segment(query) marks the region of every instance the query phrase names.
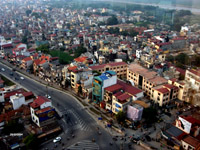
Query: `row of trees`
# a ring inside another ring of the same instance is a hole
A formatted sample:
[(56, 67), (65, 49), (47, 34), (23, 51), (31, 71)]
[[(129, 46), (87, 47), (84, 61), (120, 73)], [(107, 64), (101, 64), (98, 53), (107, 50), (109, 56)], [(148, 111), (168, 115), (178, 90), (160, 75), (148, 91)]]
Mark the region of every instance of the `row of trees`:
[(185, 69), (189, 66), (198, 67), (200, 67), (200, 57), (199, 55), (189, 56), (188, 55), (184, 53), (180, 53), (179, 55), (175, 56), (169, 55), (166, 59), (174, 64), (178, 67), (183, 68), (181, 69)]

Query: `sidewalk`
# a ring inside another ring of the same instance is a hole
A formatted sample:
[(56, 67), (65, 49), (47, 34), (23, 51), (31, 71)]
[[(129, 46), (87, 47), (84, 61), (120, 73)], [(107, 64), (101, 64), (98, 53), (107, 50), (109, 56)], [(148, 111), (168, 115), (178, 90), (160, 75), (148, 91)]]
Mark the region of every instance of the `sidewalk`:
[[(19, 67), (14, 66), (7, 61), (5, 60), (0, 59), (0, 62), (7, 66), (11, 68), (13, 68), (18, 72), (38, 82), (41, 84), (48, 86), (61, 91), (65, 93), (69, 94), (74, 97), (79, 101), (76, 102), (79, 102), (83, 108), (89, 109), (88, 110), (89, 114), (91, 114), (91, 115), (96, 121), (96, 122), (104, 128), (105, 128), (105, 124), (101, 125), (103, 124), (100, 122), (99, 123), (98, 117), (100, 117), (100, 115), (96, 114), (97, 113), (93, 112), (90, 110), (91, 108), (98, 112), (102, 117), (108, 120), (113, 119), (109, 117), (104, 114), (103, 113), (103, 112), (98, 109), (93, 105), (89, 103), (87, 99), (83, 99), (74, 92), (76, 91), (74, 91), (70, 88), (65, 89), (61, 88), (58, 84), (54, 83), (50, 83), (46, 81), (43, 80), (37, 76), (34, 75), (29, 73), (22, 69), (17, 68)], [(113, 133), (116, 132), (112, 129), (114, 131), (112, 132), (109, 131), (110, 134), (118, 135), (119, 133)]]

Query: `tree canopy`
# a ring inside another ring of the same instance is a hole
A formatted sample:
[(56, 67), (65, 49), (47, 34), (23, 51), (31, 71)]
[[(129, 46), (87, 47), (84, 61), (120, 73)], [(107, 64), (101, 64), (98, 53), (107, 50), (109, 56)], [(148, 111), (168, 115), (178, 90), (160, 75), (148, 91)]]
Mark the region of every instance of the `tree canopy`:
[(118, 24), (118, 20), (116, 16), (113, 16), (107, 19), (107, 25), (117, 25)]
[(156, 122), (157, 120), (157, 116), (156, 118), (157, 114), (157, 110), (155, 108), (151, 107), (147, 108), (145, 108), (143, 112), (143, 117), (145, 120), (145, 122), (150, 124)]
[(119, 111), (116, 116), (117, 122), (120, 123), (124, 123), (126, 118), (126, 114), (124, 113), (125, 112)]

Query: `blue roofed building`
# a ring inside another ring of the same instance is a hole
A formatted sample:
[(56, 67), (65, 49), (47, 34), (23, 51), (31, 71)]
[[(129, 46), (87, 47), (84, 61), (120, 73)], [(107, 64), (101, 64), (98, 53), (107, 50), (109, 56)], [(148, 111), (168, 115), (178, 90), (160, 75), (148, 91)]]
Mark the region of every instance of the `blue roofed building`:
[(116, 72), (112, 71), (106, 71), (106, 72), (102, 74), (99, 76), (94, 77), (93, 81), (92, 94), (92, 99), (95, 103), (99, 103), (102, 102), (104, 93), (104, 88), (108, 87), (117, 83), (117, 76)]

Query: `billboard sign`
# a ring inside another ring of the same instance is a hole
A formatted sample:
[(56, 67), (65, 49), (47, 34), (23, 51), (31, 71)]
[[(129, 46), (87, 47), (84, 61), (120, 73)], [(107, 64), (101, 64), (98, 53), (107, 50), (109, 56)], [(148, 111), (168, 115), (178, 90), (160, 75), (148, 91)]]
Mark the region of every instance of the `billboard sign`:
[(50, 109), (52, 110), (49, 110), (45, 112), (38, 114), (39, 118), (39, 121), (44, 121), (54, 117), (55, 115), (56, 117), (56, 114), (55, 109)]
[(176, 127), (189, 134), (191, 129), (192, 124), (186, 120), (181, 117), (179, 117), (176, 121)]

